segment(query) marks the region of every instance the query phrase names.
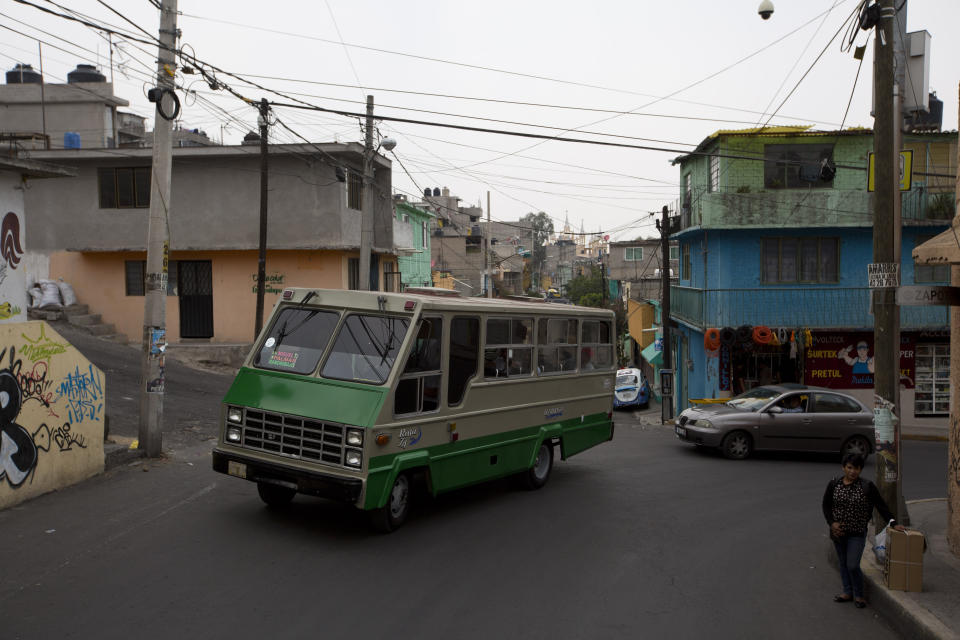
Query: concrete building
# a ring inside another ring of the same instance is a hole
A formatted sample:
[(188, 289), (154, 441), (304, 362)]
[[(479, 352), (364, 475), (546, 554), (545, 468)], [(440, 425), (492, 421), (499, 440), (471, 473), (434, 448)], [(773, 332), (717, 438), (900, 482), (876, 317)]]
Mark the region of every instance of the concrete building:
[[(870, 312), (867, 264), (872, 262), (872, 210), (866, 168), (873, 141), (871, 130), (811, 131), (801, 127), (774, 127), (763, 130), (720, 131), (704, 140), (694, 153), (679, 158), (681, 189), (680, 228), (670, 236), (680, 246), (679, 281), (671, 290), (671, 318), (680, 325), (673, 333), (678, 409), (685, 408), (688, 398), (723, 397), (769, 381), (798, 382), (846, 390), (873, 406), (873, 318)], [(910, 252), (947, 228), (954, 212), (956, 132), (904, 134), (904, 148), (912, 152), (912, 186), (902, 194), (901, 284), (948, 284), (949, 270), (945, 265), (914, 264)], [(901, 306), (901, 423), (938, 426), (947, 420), (949, 391), (949, 328), (947, 307)], [(708, 329), (720, 329), (723, 340), (719, 347), (704, 339)]]
[[(26, 226), (35, 278), (61, 277), (72, 283), (80, 301), (132, 339), (139, 340), (142, 327), (151, 151), (147, 149), (104, 150), (66, 149), (28, 152), (29, 157), (72, 167), (77, 178), (39, 182), (24, 194), (29, 215)], [(170, 259), (166, 333), (170, 341), (199, 339), (214, 342), (248, 342), (253, 339), (259, 235), (259, 149), (247, 146), (173, 148), (172, 199), (169, 208)], [(266, 310), (271, 307), (284, 287), (357, 288), (360, 281), (359, 264), (363, 147), (359, 143), (270, 145)], [(374, 234), (370, 276), (372, 289), (384, 289), (397, 272), (390, 161), (377, 154), (374, 160)], [(337, 167), (346, 168), (346, 183), (337, 179)]]
[[(659, 239), (640, 239), (631, 241), (613, 242), (609, 244), (609, 254), (606, 261), (609, 280), (620, 282), (620, 289), (624, 299), (660, 301), (662, 292), (661, 270), (664, 265), (661, 255), (661, 243)], [(669, 261), (670, 274), (675, 274), (678, 264), (679, 248), (676, 243), (671, 243)]]

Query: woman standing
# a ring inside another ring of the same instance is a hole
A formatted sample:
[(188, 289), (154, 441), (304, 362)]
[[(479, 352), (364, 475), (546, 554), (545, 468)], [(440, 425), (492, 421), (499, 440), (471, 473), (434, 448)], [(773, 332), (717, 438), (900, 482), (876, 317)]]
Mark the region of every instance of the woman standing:
[(830, 535), (837, 551), (844, 594), (834, 596), (834, 601), (840, 603), (854, 601), (856, 607), (861, 608), (866, 606), (863, 587), (863, 576), (860, 566), (862, 554), (865, 547), (867, 528), (874, 509), (897, 530), (903, 531), (904, 527), (897, 524), (874, 483), (860, 478), (865, 458), (856, 454), (846, 454), (842, 460), (843, 475), (832, 480), (828, 484), (822, 500), (823, 514), (830, 527)]

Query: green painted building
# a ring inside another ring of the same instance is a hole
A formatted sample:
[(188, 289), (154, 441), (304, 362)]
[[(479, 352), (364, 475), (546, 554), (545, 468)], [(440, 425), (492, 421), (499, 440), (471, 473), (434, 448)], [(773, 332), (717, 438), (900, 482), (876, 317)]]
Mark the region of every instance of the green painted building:
[(401, 290), (412, 287), (432, 286), (430, 232), (431, 222), (436, 216), (403, 200), (394, 200), (395, 212), (394, 233), (398, 257), (398, 268), (400, 275)]

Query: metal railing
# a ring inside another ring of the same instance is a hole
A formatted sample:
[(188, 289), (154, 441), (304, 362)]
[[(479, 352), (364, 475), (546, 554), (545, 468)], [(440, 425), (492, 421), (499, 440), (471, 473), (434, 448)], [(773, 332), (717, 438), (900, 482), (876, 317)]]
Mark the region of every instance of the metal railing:
[[(721, 327), (735, 327), (743, 325), (763, 325), (773, 327), (840, 328), (869, 328), (875, 324), (870, 308), (870, 288), (828, 287), (776, 287), (752, 289), (701, 289), (671, 285), (671, 316), (700, 328)], [(944, 306), (901, 306), (900, 311), (902, 329), (915, 329), (949, 326), (949, 308)]]

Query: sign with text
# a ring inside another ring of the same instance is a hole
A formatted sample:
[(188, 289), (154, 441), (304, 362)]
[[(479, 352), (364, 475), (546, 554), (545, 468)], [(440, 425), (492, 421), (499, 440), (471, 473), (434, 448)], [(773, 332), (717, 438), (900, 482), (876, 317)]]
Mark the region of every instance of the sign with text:
[(902, 286), (897, 289), (896, 296), (896, 304), (901, 305), (921, 306), (934, 305), (960, 306), (960, 287), (944, 286)]
[(868, 267), (868, 281), (870, 289), (883, 288), (892, 288), (900, 286), (900, 263), (871, 263), (867, 265)]
[[(913, 151), (909, 150), (899, 152), (899, 187), (900, 191), (910, 191), (912, 184), (912, 165)], [(868, 157), (868, 191), (875, 191), (876, 186), (875, 181), (875, 157), (873, 152), (869, 152)]]
[[(804, 384), (839, 389), (873, 388), (874, 382), (874, 344), (872, 332), (813, 332), (813, 344), (804, 350)], [(899, 362), (900, 366), (900, 383), (908, 388), (913, 388), (916, 334), (901, 334), (901, 341)]]

